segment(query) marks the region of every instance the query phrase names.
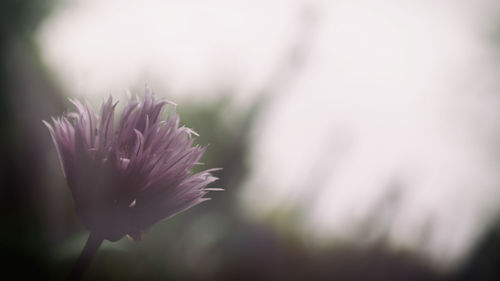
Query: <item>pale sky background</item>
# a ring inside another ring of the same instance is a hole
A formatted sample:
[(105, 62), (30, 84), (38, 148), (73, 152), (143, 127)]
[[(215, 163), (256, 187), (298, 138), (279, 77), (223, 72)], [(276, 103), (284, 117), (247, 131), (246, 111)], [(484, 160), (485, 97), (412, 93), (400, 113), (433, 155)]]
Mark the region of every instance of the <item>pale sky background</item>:
[[(500, 10), (493, 0), (467, 1), (370, 0), (347, 1), (262, 0), (158, 1), (79, 0), (65, 2), (41, 28), (38, 37), (44, 59), (58, 77), (63, 88), (72, 95), (96, 99), (109, 94), (120, 95), (125, 88), (146, 82), (154, 89), (169, 89), (164, 95), (177, 102), (190, 98), (205, 102), (216, 97), (218, 90), (229, 85), (234, 89), (234, 107), (244, 108), (256, 98), (277, 67), (300, 37), (304, 27), (304, 10), (310, 11), (317, 21), (307, 31), (308, 49), (305, 64), (272, 99), (255, 126), (249, 162), (253, 166), (242, 195), (242, 210), (258, 219), (283, 206), (304, 207), (302, 224), (305, 234), (318, 239), (347, 238), (395, 183), (401, 186), (401, 197), (390, 232), (391, 242), (397, 246), (417, 248), (442, 263), (450, 264), (463, 257), (492, 214), (500, 210), (499, 136), (500, 102), (498, 46), (493, 45), (493, 34), (500, 26)], [(430, 224), (433, 228), (426, 247), (419, 244), (422, 229)]]

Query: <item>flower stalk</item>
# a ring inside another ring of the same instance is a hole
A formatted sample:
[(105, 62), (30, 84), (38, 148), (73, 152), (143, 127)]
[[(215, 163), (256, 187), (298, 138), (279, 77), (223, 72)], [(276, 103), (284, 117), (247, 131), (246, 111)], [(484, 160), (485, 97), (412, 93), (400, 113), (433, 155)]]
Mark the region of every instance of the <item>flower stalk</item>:
[(69, 275), (66, 281), (77, 281), (82, 280), (85, 273), (89, 267), (97, 252), (104, 239), (101, 237), (91, 232), (86, 243), (77, 261)]

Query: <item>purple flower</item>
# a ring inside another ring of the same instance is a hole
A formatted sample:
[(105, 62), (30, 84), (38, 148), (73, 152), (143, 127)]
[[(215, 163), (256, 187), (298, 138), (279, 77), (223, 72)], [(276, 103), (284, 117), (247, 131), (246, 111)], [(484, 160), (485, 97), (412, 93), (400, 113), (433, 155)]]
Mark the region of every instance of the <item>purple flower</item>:
[(217, 169), (212, 169), (193, 174), (191, 170), (198, 162), (206, 149), (197, 145), (193, 146), (195, 132), (185, 127), (179, 127), (179, 116), (174, 112), (169, 114), (167, 120), (162, 120), (163, 109), (167, 104), (176, 105), (170, 102), (156, 99), (151, 91), (147, 88), (144, 100), (129, 98), (129, 103), (124, 109), (115, 125), (114, 121), (115, 105), (110, 97), (101, 107), (100, 115), (96, 115), (88, 103), (83, 104), (74, 99), (69, 99), (78, 110), (53, 119), (53, 125), (43, 121), (49, 130), (55, 145), (63, 171), (73, 196), (77, 213), (85, 227), (92, 233), (110, 241), (116, 241), (128, 234), (134, 240), (141, 239), (145, 231), (156, 222), (173, 216), (208, 199), (204, 197), (210, 189), (205, 186), (218, 179), (210, 174)]

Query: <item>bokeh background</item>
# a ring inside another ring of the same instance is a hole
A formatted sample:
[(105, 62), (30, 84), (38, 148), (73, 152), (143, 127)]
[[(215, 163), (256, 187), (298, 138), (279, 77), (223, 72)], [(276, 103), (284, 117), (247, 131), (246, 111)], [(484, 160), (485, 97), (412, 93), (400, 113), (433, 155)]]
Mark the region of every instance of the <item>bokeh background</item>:
[(132, 242), (125, 238), (116, 243), (104, 242), (85, 279), (90, 280), (500, 280), (500, 2), (493, 0), (402, 0), (253, 0), (165, 0), (122, 1), (114, 0), (1, 0), (0, 7), (0, 248), (2, 279), (12, 276), (16, 279), (65, 280), (88, 235), (76, 217), (70, 192), (67, 188), (49, 134), (41, 122), (70, 108), (67, 97), (86, 99), (96, 106), (109, 95), (124, 100), (126, 88), (141, 95), (146, 84), (160, 97), (175, 101), (184, 124), (201, 134), (198, 143), (210, 146), (202, 161), (209, 167), (223, 167), (214, 186), (224, 188), (225, 192), (212, 193), (212, 200), (154, 226), (142, 242)]

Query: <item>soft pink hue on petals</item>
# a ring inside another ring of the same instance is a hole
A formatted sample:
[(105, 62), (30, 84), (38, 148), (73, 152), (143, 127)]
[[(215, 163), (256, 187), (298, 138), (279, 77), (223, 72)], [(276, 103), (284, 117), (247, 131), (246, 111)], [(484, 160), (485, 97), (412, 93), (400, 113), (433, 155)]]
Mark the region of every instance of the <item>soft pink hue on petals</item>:
[(63, 171), (74, 198), (77, 212), (83, 223), (90, 232), (98, 234), (108, 240), (115, 241), (127, 234), (135, 240), (141, 239), (145, 231), (156, 222), (170, 217), (208, 199), (204, 197), (208, 191), (217, 189), (209, 189), (205, 186), (218, 179), (210, 174), (218, 169), (211, 169), (194, 174), (190, 171), (198, 162), (207, 148), (194, 145), (192, 135), (198, 135), (189, 128), (179, 126), (179, 118), (176, 112), (171, 113), (165, 121), (161, 119), (162, 111), (167, 104), (175, 106), (173, 103), (156, 99), (148, 88), (143, 101), (138, 98), (129, 97), (128, 105), (124, 108), (116, 125), (114, 119), (116, 103), (110, 98), (102, 105), (98, 116), (88, 103), (83, 104), (75, 99), (69, 99), (78, 110), (53, 119), (51, 124), (44, 121), (49, 130), (55, 145)]

